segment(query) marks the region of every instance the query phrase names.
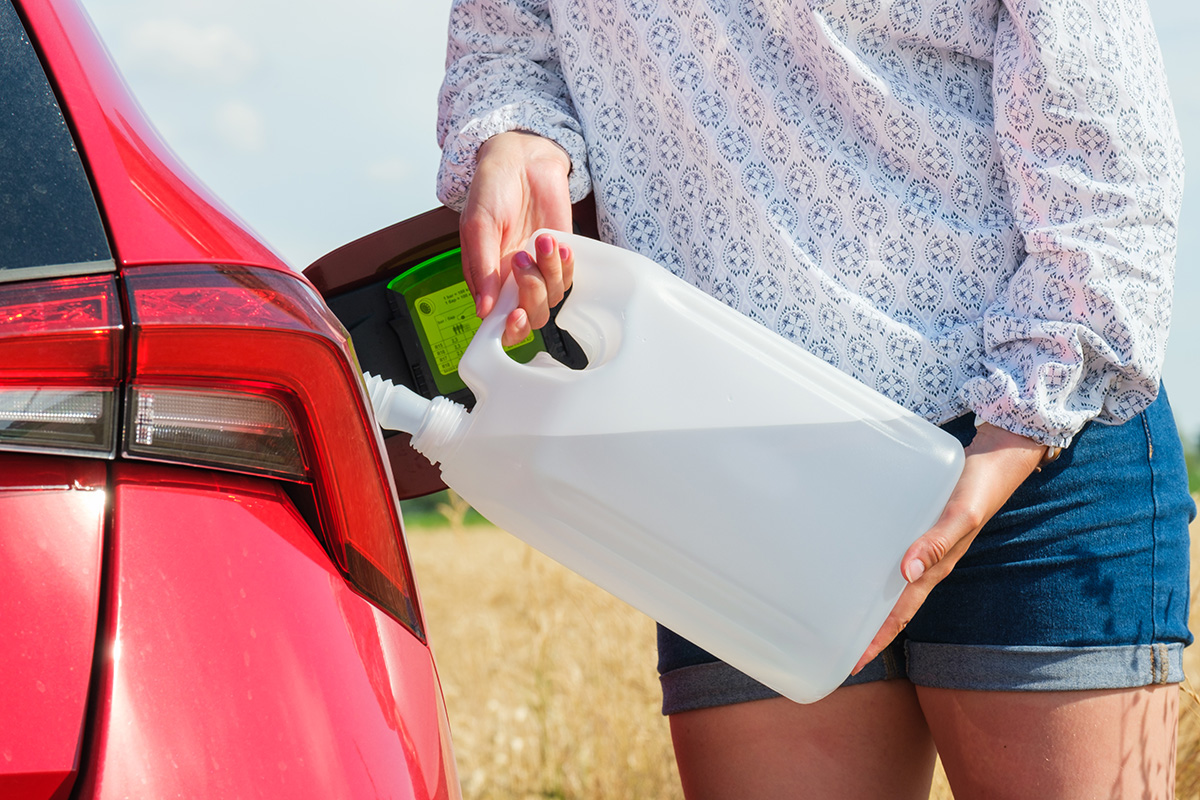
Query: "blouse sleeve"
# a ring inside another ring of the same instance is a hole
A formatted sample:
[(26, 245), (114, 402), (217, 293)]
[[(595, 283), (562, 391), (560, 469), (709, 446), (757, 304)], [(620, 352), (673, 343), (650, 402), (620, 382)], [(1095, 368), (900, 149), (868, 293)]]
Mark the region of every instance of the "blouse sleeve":
[(1065, 446), (1088, 420), (1114, 425), (1138, 415), (1157, 395), (1171, 312), (1177, 227), (1183, 180), (1182, 148), (1168, 93), (1160, 51), (1145, 0), (1002, 0), (994, 56), (993, 91), (997, 137), (1010, 199), (1026, 253), (1009, 285), (986, 312), (984, 324), (984, 375), (968, 382), (962, 391), (978, 419), (1054, 446)]
[(582, 199), (590, 190), (584, 141), (561, 70), (556, 42), (546, 0), (454, 0), (451, 7), (445, 77), (439, 95), (437, 135), (443, 154), (437, 180), (437, 195), (444, 204), (461, 211), (474, 173), (477, 152), (482, 143), (495, 134), (515, 130), (537, 133), (558, 143), (571, 158), (570, 189), (572, 203)]

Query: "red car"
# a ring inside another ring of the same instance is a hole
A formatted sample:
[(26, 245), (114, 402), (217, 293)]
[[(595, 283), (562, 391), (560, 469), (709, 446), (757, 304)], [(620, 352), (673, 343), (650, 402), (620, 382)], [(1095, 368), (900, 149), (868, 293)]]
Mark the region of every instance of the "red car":
[[(315, 797), (457, 798), (459, 792), (441, 692), (404, 543), (398, 499), (438, 489), (437, 473), (393, 439), (397, 479), (371, 411), (347, 332), (309, 280), (294, 272), (231, 215), (173, 159), (138, 109), (75, 0), (0, 0), (0, 607), (0, 798)], [(371, 249), (413, 230), (453, 247), (452, 214), (440, 212), (438, 233), (421, 220), (333, 256), (313, 272), (330, 290), (403, 265), (404, 255), (395, 250), (368, 264)]]

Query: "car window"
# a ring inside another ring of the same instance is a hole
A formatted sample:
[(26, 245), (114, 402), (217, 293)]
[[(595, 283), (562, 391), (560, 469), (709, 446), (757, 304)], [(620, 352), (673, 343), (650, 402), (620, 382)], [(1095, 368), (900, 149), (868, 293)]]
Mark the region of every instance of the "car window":
[(10, 0), (0, 0), (0, 282), (54, 275), (84, 274), (114, 270), (112, 257), (88, 179), (65, 120), (33, 46)]

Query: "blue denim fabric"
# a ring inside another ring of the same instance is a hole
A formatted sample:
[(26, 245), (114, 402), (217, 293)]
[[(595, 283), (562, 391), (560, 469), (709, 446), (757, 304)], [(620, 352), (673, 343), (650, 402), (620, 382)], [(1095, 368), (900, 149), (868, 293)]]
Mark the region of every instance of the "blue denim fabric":
[[(663, 692), (662, 714), (667, 715), (705, 708), (779, 697), (778, 693), (722, 661), (660, 624), (658, 630), (659, 673)], [(842, 686), (906, 677), (906, 662), (902, 638), (893, 643), (855, 675), (843, 682)]]
[[(897, 643), (844, 685), (905, 676), (917, 685), (967, 689), (1042, 691), (1131, 687), (1182, 681), (1182, 649), (1193, 640), (1188, 628), (1189, 578), (1188, 524), (1197, 511), (1189, 494), (1181, 444), (1165, 391), (1143, 414), (1121, 426), (1087, 425), (1060, 458), (1029, 478), (982, 531), (953, 572), (936, 587)], [(664, 714), (778, 695), (666, 629), (659, 628), (659, 666), (664, 694)], [(975, 434), (974, 418), (970, 414), (942, 426), (967, 445)]]

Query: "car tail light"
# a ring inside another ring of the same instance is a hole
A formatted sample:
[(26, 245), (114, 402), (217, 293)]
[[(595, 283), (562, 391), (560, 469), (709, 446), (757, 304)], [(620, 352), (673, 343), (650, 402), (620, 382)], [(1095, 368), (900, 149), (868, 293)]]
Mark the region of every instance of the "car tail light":
[(112, 453), (114, 442), (114, 394), (112, 390), (86, 390), (1, 388), (0, 393), (0, 441), (26, 450), (42, 452), (73, 452), (81, 450), (107, 455)]
[[(119, 288), (114, 276), (92, 276), (0, 285), (0, 449), (112, 457), (119, 451), (128, 457), (219, 467), (309, 483), (317, 500), (325, 542), (348, 581), (422, 638), (412, 579), (402, 547), (401, 521), (378, 434), (346, 334), (317, 294), (298, 275), (249, 267), (190, 266), (186, 267), (136, 267), (124, 276), (130, 309), (130, 374), (124, 375), (126, 332), (122, 323)], [(124, 426), (117, 422), (124, 403)]]
[(84, 452), (110, 456), (116, 451), (116, 389), (121, 375), (122, 321), (115, 279), (111, 276), (91, 276), (65, 279), (0, 285), (0, 447), (47, 453)]
[(402, 545), (401, 520), (382, 446), (347, 334), (316, 292), (300, 276), (269, 269), (232, 266), (138, 267), (124, 272), (131, 322), (131, 361), (122, 450), (126, 456), (212, 465), (306, 481), (313, 487), (328, 548), (352, 584), (422, 638), (413, 581)]
[(300, 480), (308, 475), (297, 440), (294, 421), (282, 401), (269, 396), (217, 391), (133, 386), (129, 397), (124, 451), (132, 455), (189, 462), (269, 474)]
[(0, 449), (139, 458), (216, 467), (304, 482), (312, 487), (327, 548), (350, 583), (423, 639), (412, 578), (402, 541), (401, 519), (382, 445), (347, 334), (314, 290), (299, 275), (251, 266), (134, 267), (122, 274), (129, 307), (129, 333), (123, 327), (118, 281), (110, 275), (0, 285)]

